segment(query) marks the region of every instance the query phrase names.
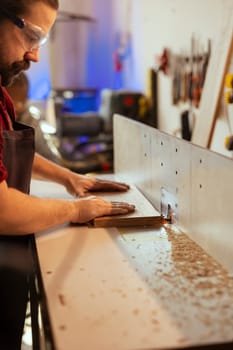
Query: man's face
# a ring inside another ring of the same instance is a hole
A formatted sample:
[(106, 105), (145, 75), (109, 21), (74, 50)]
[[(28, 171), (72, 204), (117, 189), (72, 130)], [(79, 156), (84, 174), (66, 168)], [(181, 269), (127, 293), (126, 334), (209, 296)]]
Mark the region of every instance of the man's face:
[[(2, 38), (0, 44), (0, 67), (1, 83), (4, 87), (10, 85), (14, 79), (21, 71), (26, 70), (30, 67), (30, 62), (39, 62), (39, 49), (35, 48), (31, 50), (25, 41), (27, 37), (24, 32), (25, 30), (16, 26), (10, 19), (7, 18), (0, 26), (0, 34)], [(42, 33), (48, 34), (55, 20), (56, 14), (56, 10), (41, 2), (36, 2), (29, 8), (29, 12), (22, 17), (29, 26), (41, 28)]]

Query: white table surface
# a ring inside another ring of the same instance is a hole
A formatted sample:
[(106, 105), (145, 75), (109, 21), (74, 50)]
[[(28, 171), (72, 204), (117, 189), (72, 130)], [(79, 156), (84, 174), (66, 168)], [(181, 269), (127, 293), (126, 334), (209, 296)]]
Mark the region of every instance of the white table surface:
[[(159, 228), (90, 228), (86, 226), (71, 225), (67, 224), (36, 234), (36, 242), (43, 281), (48, 302), (48, 307), (56, 348), (60, 350), (122, 350), (179, 348), (187, 346), (233, 341), (233, 279), (224, 268), (185, 235), (172, 226), (166, 225)], [(44, 197), (70, 198), (61, 186), (33, 180), (31, 189), (31, 193)]]

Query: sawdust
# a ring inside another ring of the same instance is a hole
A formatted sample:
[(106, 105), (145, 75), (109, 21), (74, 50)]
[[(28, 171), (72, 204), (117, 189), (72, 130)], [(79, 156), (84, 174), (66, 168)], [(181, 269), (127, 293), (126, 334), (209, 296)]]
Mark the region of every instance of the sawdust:
[[(195, 288), (205, 290), (214, 290), (216, 295), (221, 295), (224, 287), (229, 287), (229, 290), (233, 290), (233, 279), (225, 268), (216, 261), (213, 257), (209, 255), (195, 242), (189, 238), (186, 234), (182, 233), (174, 234), (173, 230), (166, 228), (166, 230), (168, 237), (168, 241), (171, 242), (171, 255), (174, 266), (177, 271), (180, 271), (181, 275), (187, 279), (195, 282)], [(162, 274), (166, 278), (169, 274)]]
[[(233, 309), (232, 305), (233, 295), (233, 278), (226, 269), (211, 256), (206, 253), (199, 245), (183, 233), (173, 229), (171, 224), (164, 227), (166, 233), (167, 243), (164, 237), (164, 245), (158, 248), (157, 260), (152, 263), (149, 259), (146, 264), (154, 266), (150, 270), (149, 283), (151, 290), (160, 301), (164, 308), (168, 312), (175, 327), (179, 329), (185, 336), (177, 340), (178, 344), (184, 344), (192, 343), (192, 338), (201, 343), (203, 341), (209, 341), (208, 335), (212, 334), (212, 340), (221, 341), (232, 340), (233, 318)], [(194, 332), (189, 331), (193, 328)], [(154, 246), (157, 249), (156, 242)]]

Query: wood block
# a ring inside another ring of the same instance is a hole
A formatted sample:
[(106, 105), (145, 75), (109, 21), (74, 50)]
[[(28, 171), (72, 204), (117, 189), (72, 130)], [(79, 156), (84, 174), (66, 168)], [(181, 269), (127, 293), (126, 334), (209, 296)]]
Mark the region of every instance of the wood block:
[(108, 200), (113, 201), (117, 201), (126, 202), (130, 204), (134, 204), (136, 207), (135, 212), (125, 215), (107, 216), (96, 218), (90, 223), (95, 227), (118, 227), (141, 226), (149, 226), (160, 225), (163, 223), (163, 219), (161, 215), (150, 203), (143, 195), (135, 186), (131, 185), (131, 188), (126, 192), (98, 192), (96, 195)]

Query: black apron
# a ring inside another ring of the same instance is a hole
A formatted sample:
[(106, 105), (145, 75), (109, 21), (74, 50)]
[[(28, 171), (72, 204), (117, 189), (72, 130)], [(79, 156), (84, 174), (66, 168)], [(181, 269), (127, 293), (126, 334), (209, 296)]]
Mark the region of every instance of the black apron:
[[(2, 235), (0, 238), (0, 349), (8, 350), (21, 350), (21, 344), (29, 291), (29, 277), (32, 270), (32, 259), (30, 251), (30, 243), (31, 235), (19, 236), (6, 236)], [(34, 156), (34, 130), (27, 126), (13, 122), (13, 130), (3, 130), (3, 162), (8, 172), (7, 183), (9, 187), (15, 188), (25, 193), (29, 193), (32, 167)], [(18, 213), (8, 213), (13, 216)]]

